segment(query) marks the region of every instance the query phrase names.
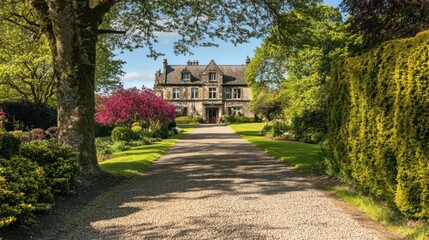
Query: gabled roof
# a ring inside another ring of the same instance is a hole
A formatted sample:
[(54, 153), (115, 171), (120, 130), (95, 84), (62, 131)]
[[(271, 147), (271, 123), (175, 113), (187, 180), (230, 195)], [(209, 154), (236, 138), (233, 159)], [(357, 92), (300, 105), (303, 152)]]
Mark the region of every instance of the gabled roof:
[[(248, 65), (217, 65), (213, 60), (207, 65), (166, 65), (166, 71), (156, 76), (156, 82), (162, 83), (162, 85), (166, 84), (171, 85), (177, 84), (184, 85), (189, 85), (202, 84), (201, 75), (216, 68), (223, 74), (223, 85), (247, 85), (244, 76), (244, 72)], [(191, 81), (181, 81), (182, 72), (188, 70), (191, 74)], [(167, 81), (165, 84), (165, 74), (167, 74)]]

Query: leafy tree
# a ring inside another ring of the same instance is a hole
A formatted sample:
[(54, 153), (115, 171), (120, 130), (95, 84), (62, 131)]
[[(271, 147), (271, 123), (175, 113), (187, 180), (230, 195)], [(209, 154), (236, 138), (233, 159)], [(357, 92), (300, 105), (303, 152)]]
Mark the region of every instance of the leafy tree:
[(342, 9), (350, 14), (350, 18), (346, 21), (350, 24), (348, 29), (353, 33), (361, 35), (363, 39), (362, 49), (374, 47), (387, 40), (415, 36), (418, 32), (429, 29), (429, 0), (368, 0), (364, 1), (358, 0), (343, 0), (341, 4)]
[(174, 110), (174, 106), (156, 95), (153, 90), (143, 87), (142, 89), (132, 88), (128, 89), (120, 88), (111, 94), (109, 95), (97, 95), (97, 107), (95, 115), (96, 121), (103, 124), (125, 125), (130, 126), (134, 122), (143, 122), (147, 125), (151, 122), (158, 122), (167, 125), (175, 119)]
[(5, 0), (0, 4), (2, 14), (23, 27), (35, 27), (47, 37), (54, 61), (54, 77), (57, 84), (57, 97), (59, 117), (59, 142), (71, 146), (80, 153), (80, 162), (86, 174), (97, 173), (99, 169), (95, 155), (94, 132), (94, 87), (96, 52), (96, 44), (100, 35), (108, 33), (124, 33), (109, 37), (111, 42), (122, 48), (129, 49), (144, 46), (150, 49), (150, 56), (155, 57), (161, 55), (154, 50), (154, 45), (157, 41), (156, 32), (175, 32), (181, 36), (175, 44), (175, 52), (180, 53), (190, 52), (190, 47), (197, 46), (215, 46), (213, 39), (229, 40), (235, 44), (245, 42), (251, 37), (261, 37), (278, 12), (291, 10), (295, 7), (301, 7), (315, 0), (266, 0), (262, 1), (256, 0), (239, 1), (233, 0), (182, 1), (170, 0), (160, 1), (114, 0)]
[(0, 25), (0, 30), (2, 33), (2, 37), (0, 40), (0, 89), (2, 93), (0, 97), (0, 102), (9, 101), (16, 101), (24, 99), (38, 104), (42, 103), (46, 103), (54, 96), (55, 82), (53, 73), (52, 58), (49, 52), (49, 46), (45, 37), (32, 39), (32, 32), (26, 29), (17, 28), (11, 24), (6, 22)]
[[(352, 39), (347, 36), (340, 12), (335, 8), (323, 5), (306, 8), (306, 12), (298, 11), (293, 11), (282, 15), (282, 22), (278, 28), (274, 28), (270, 35), (256, 51), (255, 56), (246, 71), (246, 78), (255, 96), (267, 94), (274, 91), (278, 102), (280, 102), (284, 117), (290, 119), (299, 116), (305, 111), (323, 109), (326, 104), (326, 92), (325, 87), (329, 79), (331, 64), (337, 58), (347, 53), (347, 45)], [(253, 101), (266, 101), (266, 99), (256, 97)], [(263, 105), (253, 102), (252, 105)]]
[[(3, 93), (0, 97), (0, 102), (11, 101), (17, 102), (23, 100), (33, 102), (37, 104), (49, 103), (54, 106), (55, 100), (55, 81), (53, 71), (52, 57), (50, 53), (49, 45), (45, 37), (35, 38), (32, 37), (34, 29), (17, 28), (14, 24), (7, 21), (0, 22), (0, 30), (3, 34), (0, 40), (0, 89)], [(95, 86), (97, 91), (111, 91), (119, 87), (121, 83), (119, 76), (123, 74), (122, 67), (123, 61), (114, 59), (113, 49), (105, 38), (101, 38), (97, 46), (97, 50)]]

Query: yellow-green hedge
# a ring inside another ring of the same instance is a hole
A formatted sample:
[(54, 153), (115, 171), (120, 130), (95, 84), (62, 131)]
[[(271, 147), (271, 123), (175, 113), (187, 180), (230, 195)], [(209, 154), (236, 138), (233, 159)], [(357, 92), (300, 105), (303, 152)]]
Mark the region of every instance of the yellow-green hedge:
[(342, 175), (352, 181), (363, 190), (386, 200), (391, 206), (396, 208), (406, 216), (418, 218), (429, 218), (429, 31), (418, 34), (415, 38), (403, 39), (387, 42), (381, 46), (359, 56), (347, 58), (334, 64), (329, 96), (328, 122), (329, 130), (329, 139), (333, 155), (341, 170)]

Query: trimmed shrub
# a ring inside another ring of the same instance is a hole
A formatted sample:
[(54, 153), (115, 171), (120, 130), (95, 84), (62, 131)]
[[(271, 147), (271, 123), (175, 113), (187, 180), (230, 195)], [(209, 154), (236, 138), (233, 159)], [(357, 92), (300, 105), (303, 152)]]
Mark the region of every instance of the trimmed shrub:
[(155, 138), (160, 138), (164, 139), (168, 138), (168, 130), (169, 132), (168, 126), (163, 124), (159, 122), (157, 122), (153, 127), (152, 137)]
[(103, 142), (100, 138), (96, 138), (95, 141), (97, 158), (98, 162), (100, 162), (108, 159), (112, 153), (108, 142), (104, 141)]
[(23, 223), (31, 223), (35, 212), (50, 209), (53, 198), (50, 188), (46, 182), (45, 173), (43, 169), (34, 162), (22, 157), (13, 157), (10, 159), (0, 159), (0, 228), (8, 225), (18, 220)]
[(271, 125), (267, 123), (268, 124), (265, 124), (261, 130), (261, 135), (265, 136), (269, 136), (269, 135), (271, 131), (272, 127)]
[(291, 126), (288, 122), (280, 120), (277, 120), (272, 123), (270, 135), (273, 137), (279, 137), (286, 133), (290, 132), (291, 130)]
[(180, 124), (192, 124), (203, 123), (203, 118), (200, 116), (190, 117), (192, 116), (182, 116), (180, 117), (176, 117), (175, 119), (175, 123)]
[(327, 133), (327, 116), (326, 111), (322, 110), (316, 110), (312, 111), (306, 110), (299, 116), (292, 118), (292, 130), (295, 134), (298, 140), (309, 143), (319, 143), (323, 141), (326, 137)]
[(130, 150), (131, 148), (128, 144), (128, 142), (124, 141), (116, 141), (118, 142), (114, 142), (114, 143), (110, 148), (112, 152), (118, 152)]
[(0, 130), (0, 157), (6, 158), (10, 158), (11, 156), (19, 153), (19, 148), (21, 143), (21, 139), (20, 138), (6, 132), (1, 132)]
[(134, 133), (130, 128), (126, 127), (115, 127), (112, 131), (111, 139), (115, 142), (123, 141), (128, 142), (132, 140), (134, 136)]
[(79, 184), (78, 177), (80, 173), (80, 166), (77, 157), (78, 154), (70, 147), (66, 146), (62, 146), (53, 141), (35, 141), (21, 146), (20, 153), (23, 157), (30, 159), (40, 165), (45, 171), (47, 179), (47, 183), (52, 190), (53, 193), (57, 195), (63, 195), (74, 191)]
[(330, 84), (328, 118), (329, 140), (333, 156), (343, 176), (352, 181), (361, 189), (387, 201), (391, 206), (398, 209), (406, 216), (416, 218), (429, 218), (429, 65), (429, 31), (418, 34), (415, 38), (402, 39), (388, 42), (360, 56), (350, 57), (336, 63), (333, 68), (332, 75), (333, 82)]

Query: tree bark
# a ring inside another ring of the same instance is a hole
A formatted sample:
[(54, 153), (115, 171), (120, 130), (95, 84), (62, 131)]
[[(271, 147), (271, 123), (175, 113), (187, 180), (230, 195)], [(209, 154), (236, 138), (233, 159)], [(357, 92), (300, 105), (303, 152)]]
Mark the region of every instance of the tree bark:
[(64, 145), (72, 146), (74, 150), (79, 151), (79, 161), (85, 176), (95, 175), (101, 172), (96, 157), (94, 127), (95, 123), (94, 118), (95, 105), (94, 94), (96, 46), (98, 22), (92, 13), (87, 1), (75, 1), (53, 0), (48, 1), (40, 0), (32, 0), (31, 3), (36, 12), (39, 19), (43, 24), (42, 29), (49, 41), (53, 57), (54, 67), (54, 73), (57, 90), (58, 114), (59, 142)]

